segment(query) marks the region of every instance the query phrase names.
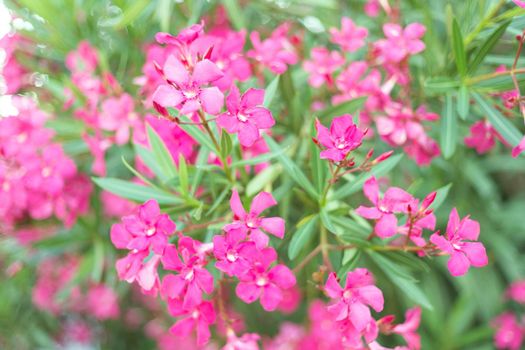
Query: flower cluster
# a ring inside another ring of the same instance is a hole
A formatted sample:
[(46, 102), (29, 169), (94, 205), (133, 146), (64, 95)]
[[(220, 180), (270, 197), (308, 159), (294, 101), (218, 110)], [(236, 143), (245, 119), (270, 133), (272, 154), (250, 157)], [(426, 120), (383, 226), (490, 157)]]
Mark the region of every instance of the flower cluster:
[[(517, 350), (522, 348), (525, 338), (525, 319), (510, 311), (505, 311), (494, 319), (492, 323), (493, 328), (495, 328), (494, 340), (494, 344), (497, 349)], [(525, 304), (525, 280), (518, 280), (509, 286), (505, 294), (507, 299), (521, 306)]]
[(8, 227), (28, 217), (37, 220), (47, 219), (54, 216), (62, 221), (67, 226), (72, 226), (78, 216), (86, 212), (89, 205), (89, 197), (92, 187), (88, 179), (77, 171), (77, 167), (72, 159), (65, 154), (60, 144), (53, 142), (53, 130), (47, 129), (44, 125), (49, 116), (40, 110), (31, 99), (23, 97), (14, 97), (13, 102), (19, 114), (0, 119), (0, 215), (2, 219), (2, 224)]

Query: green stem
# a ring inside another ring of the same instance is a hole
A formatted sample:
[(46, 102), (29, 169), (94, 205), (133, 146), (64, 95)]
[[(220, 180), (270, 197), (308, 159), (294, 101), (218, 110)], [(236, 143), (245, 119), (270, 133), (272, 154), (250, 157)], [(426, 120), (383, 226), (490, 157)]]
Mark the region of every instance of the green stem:
[(465, 47), (473, 41), (478, 35), (487, 25), (491, 23), (493, 18), (501, 8), (505, 5), (506, 1), (507, 0), (500, 0), (489, 12), (483, 19), (474, 29), (464, 40), (464, 43)]

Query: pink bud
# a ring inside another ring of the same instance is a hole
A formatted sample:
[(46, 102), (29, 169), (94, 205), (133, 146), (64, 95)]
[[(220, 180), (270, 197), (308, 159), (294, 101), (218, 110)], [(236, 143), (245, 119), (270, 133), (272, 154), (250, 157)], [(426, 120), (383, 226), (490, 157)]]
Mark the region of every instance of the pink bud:
[(423, 209), (427, 209), (434, 201), (436, 197), (437, 193), (437, 192), (434, 191), (425, 197), (423, 201), (422, 206)]
[(382, 154), (373, 161), (374, 164), (377, 164), (389, 158), (394, 152), (393, 150), (386, 152)]

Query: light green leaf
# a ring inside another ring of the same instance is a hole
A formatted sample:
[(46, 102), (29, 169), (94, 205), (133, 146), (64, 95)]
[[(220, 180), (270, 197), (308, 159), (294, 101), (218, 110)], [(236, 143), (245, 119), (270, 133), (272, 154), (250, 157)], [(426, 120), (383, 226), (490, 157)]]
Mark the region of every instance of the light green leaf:
[(445, 159), (449, 159), (454, 153), (456, 148), (457, 130), (457, 120), (455, 110), (453, 104), (453, 100), (451, 95), (447, 94), (445, 98), (445, 102), (444, 106), (443, 117), (441, 123), (441, 147), (443, 155)]
[(280, 75), (279, 75), (274, 78), (266, 88), (265, 92), (264, 103), (263, 102), (264, 107), (268, 108), (272, 105), (271, 104), (275, 97), (279, 84)]
[(435, 211), (436, 210), (441, 206), (447, 197), (450, 189), (452, 187), (452, 183), (450, 183), (440, 188), (436, 191), (436, 197), (430, 207), (431, 208)]
[(325, 109), (318, 114), (320, 118), (323, 118), (339, 116), (345, 114), (351, 114), (356, 112), (362, 109), (364, 105), (368, 98), (367, 96), (362, 96), (364, 97), (359, 97), (342, 103)]
[(160, 166), (157, 162), (152, 152), (148, 149), (138, 144), (134, 144), (135, 151), (139, 156), (145, 164), (157, 177), (163, 181), (167, 181), (170, 179), (166, 176), (165, 176)]
[(127, 181), (114, 178), (93, 178), (93, 181), (101, 188), (124, 198), (139, 202), (144, 202), (150, 199), (155, 199), (160, 204), (182, 204), (183, 202), (172, 194), (164, 191), (140, 185)]
[(236, 30), (240, 31), (239, 30), (247, 28), (246, 24), (244, 20), (246, 16), (243, 13), (239, 3), (237, 0), (221, 0), (226, 10), (231, 23), (232, 23)]
[(459, 25), (456, 19), (453, 19), (452, 26), (452, 46), (457, 68), (458, 72), (461, 77), (465, 77), (467, 70), (467, 61), (463, 38), (461, 32)]
[(170, 179), (177, 176), (177, 169), (170, 153), (162, 140), (152, 127), (148, 125), (147, 130), (149, 143), (152, 149), (152, 153), (157, 164), (162, 174), (162, 178), (166, 178)]
[(291, 260), (295, 259), (312, 237), (318, 222), (319, 217), (316, 215), (301, 220), (297, 226), (297, 229), (293, 235), (288, 248), (288, 255)]
[(180, 187), (182, 194), (188, 194), (189, 190), (188, 171), (186, 161), (183, 155), (179, 153), (179, 177)]
[(133, 22), (133, 21), (137, 19), (144, 10), (151, 2), (148, 0), (136, 0), (128, 3), (131, 4), (123, 12), (121, 20), (115, 25), (115, 29), (118, 30), (122, 29)]
[(477, 69), (489, 52), (491, 52), (494, 47), (500, 40), (510, 23), (510, 21), (505, 21), (495, 30), (493, 32), (485, 41), (479, 48), (476, 53), (473, 60), (469, 63), (468, 72), (470, 74), (476, 71)]
[(230, 136), (227, 132), (223, 131), (221, 135), (220, 143), (221, 147), (221, 156), (225, 159), (230, 155), (232, 148), (232, 141)]
[(463, 85), (459, 88), (457, 96), (457, 112), (460, 117), (462, 120), (466, 120), (468, 116), (470, 107), (470, 99), (468, 87), (464, 85)]

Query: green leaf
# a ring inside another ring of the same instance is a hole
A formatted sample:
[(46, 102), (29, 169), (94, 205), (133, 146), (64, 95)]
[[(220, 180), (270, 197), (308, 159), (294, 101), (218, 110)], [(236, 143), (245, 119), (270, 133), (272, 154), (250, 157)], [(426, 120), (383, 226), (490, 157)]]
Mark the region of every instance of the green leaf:
[(149, 143), (152, 149), (152, 152), (156, 162), (157, 163), (162, 174), (162, 178), (166, 178), (170, 179), (177, 176), (177, 169), (170, 153), (162, 140), (152, 127), (148, 125), (147, 128)]
[(317, 225), (319, 217), (315, 215), (303, 219), (298, 223), (296, 232), (293, 235), (288, 248), (288, 255), (291, 260), (295, 259), (311, 238)]
[(472, 95), (481, 109), (487, 116), (490, 122), (494, 127), (500, 134), (510, 145), (515, 146), (520, 142), (521, 138), (521, 134), (516, 127), (497, 110), (489, 104), (490, 98), (484, 97), (475, 92), (472, 92)]
[(498, 43), (505, 32), (511, 21), (505, 21), (495, 30), (492, 33), (479, 48), (471, 62), (469, 63), (468, 72), (470, 74), (476, 71), (477, 69), (489, 52), (491, 52), (495, 45)]
[(450, 183), (440, 188), (436, 191), (436, 197), (430, 207), (431, 208), (435, 211), (436, 210), (441, 206), (447, 197), (450, 189), (452, 187), (452, 183)]
[(287, 152), (286, 151), (290, 148), (288, 147), (283, 147), (278, 150), (273, 152), (269, 152), (256, 157), (241, 160), (233, 162), (232, 161), (231, 168), (235, 168), (242, 167), (247, 165), (249, 166), (256, 165), (261, 163), (266, 162), (277, 157)]
[[(320, 150), (315, 143), (309, 140), (310, 148), (310, 163), (314, 180), (314, 183), (318, 192), (321, 193), (325, 185), (325, 179), (327, 174), (328, 166), (328, 162), (320, 158)], [(312, 125), (311, 136), (315, 135), (315, 121)]]
[(451, 94), (447, 94), (445, 98), (445, 102), (444, 106), (443, 117), (441, 124), (441, 147), (443, 155), (445, 159), (449, 159), (454, 153), (456, 148), (457, 132), (457, 120), (455, 110), (453, 104), (453, 100)]
[(209, 151), (205, 148), (201, 148), (199, 151), (195, 165), (196, 170), (195, 174), (193, 178), (192, 185), (191, 195), (194, 196), (199, 186), (200, 182), (202, 179), (204, 172), (204, 170), (200, 167), (207, 163), (209, 155)]
[(265, 186), (271, 184), (277, 177), (282, 171), (282, 167), (278, 164), (270, 166), (259, 172), (256, 176), (252, 178), (246, 187), (246, 193), (248, 196), (252, 196), (264, 189)]
[(279, 84), (280, 75), (279, 75), (274, 78), (266, 88), (265, 93), (264, 100), (264, 104), (263, 102), (264, 107), (269, 108), (276, 94)]
[[(298, 166), (285, 154), (281, 153), (278, 158), (285, 169), (294, 181), (310, 195), (314, 199), (318, 199), (319, 195), (311, 183), (306, 176)], [(274, 152), (280, 152), (280, 146), (268, 135), (264, 134), (263, 138), (264, 137), (270, 149)]]
[(463, 38), (461, 32), (459, 25), (456, 19), (454, 17), (452, 24), (452, 46), (457, 68), (458, 72), (461, 77), (465, 77), (467, 70), (467, 61)]
[(351, 114), (361, 110), (368, 98), (367, 96), (362, 96), (364, 97), (359, 97), (342, 103), (325, 109), (318, 114), (320, 118), (332, 117), (341, 115), (346, 114)]
[(146, 184), (151, 187), (156, 187), (154, 184), (149, 181), (149, 179), (148, 179), (139, 172), (132, 166), (128, 163), (124, 157), (123, 155), (121, 158), (121, 159), (123, 163), (129, 171)]
[(319, 214), (322, 222), (325, 228), (329, 230), (331, 232), (335, 234), (337, 233), (337, 230), (336, 229), (329, 213), (325, 208), (322, 208)]
[(152, 152), (148, 149), (138, 144), (134, 144), (135, 151), (139, 156), (145, 164), (157, 177), (163, 181), (167, 181), (170, 179), (165, 176), (159, 165), (156, 160)]
[(354, 248), (355, 249), (346, 249), (343, 254), (342, 266), (341, 266), (336, 274), (342, 278), (343, 282), (346, 282), (347, 273), (355, 268), (359, 262), (360, 258), (362, 254), (362, 250)]
[(366, 251), (370, 257), (376, 264), (396, 286), (400, 289), (401, 293), (405, 295), (418, 304), (430, 310), (434, 308), (424, 293), (417, 284), (416, 282), (406, 270), (406, 269), (383, 256), (373, 251)]
[(230, 136), (227, 132), (223, 131), (221, 135), (221, 141), (220, 139), (221, 149), (221, 156), (225, 159), (229, 156), (231, 152), (233, 147), (232, 145), (232, 141)]
[(237, 0), (221, 0), (226, 10), (231, 23), (232, 23), (236, 30), (240, 30), (246, 28), (247, 28), (246, 24), (244, 20), (247, 17), (243, 13), (240, 5)]
[(115, 29), (118, 30), (122, 29), (137, 19), (144, 10), (151, 2), (148, 0), (136, 0), (132, 2), (129, 2), (130, 6), (125, 9), (122, 16), (121, 20), (115, 25)]
[(457, 112), (460, 117), (462, 120), (466, 120), (468, 116), (470, 107), (470, 99), (468, 87), (464, 85), (463, 85), (459, 88), (457, 96)]
[(456, 80), (452, 80), (447, 77), (436, 77), (434, 78), (430, 78), (425, 81), (424, 86), (426, 90), (430, 93), (443, 93), (448, 92), (452, 89), (456, 89), (460, 86), (460, 82)]
[(393, 155), (386, 160), (373, 167), (370, 172), (363, 173), (349, 181), (346, 177), (342, 177), (349, 182), (338, 189), (334, 191), (333, 198), (338, 200), (348, 196), (359, 191), (362, 187), (365, 182), (372, 176), (379, 177), (383, 176), (391, 170), (400, 162), (403, 157), (403, 154), (399, 154), (397, 155)]
[(124, 198), (139, 202), (144, 202), (150, 199), (155, 199), (160, 204), (179, 204), (183, 203), (180, 199), (169, 193), (164, 191), (140, 185), (127, 181), (114, 178), (93, 178), (93, 181), (101, 188)]
[(179, 153), (179, 177), (180, 187), (182, 194), (188, 194), (189, 190), (188, 171), (186, 161), (183, 155)]

